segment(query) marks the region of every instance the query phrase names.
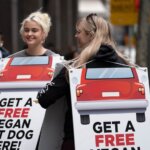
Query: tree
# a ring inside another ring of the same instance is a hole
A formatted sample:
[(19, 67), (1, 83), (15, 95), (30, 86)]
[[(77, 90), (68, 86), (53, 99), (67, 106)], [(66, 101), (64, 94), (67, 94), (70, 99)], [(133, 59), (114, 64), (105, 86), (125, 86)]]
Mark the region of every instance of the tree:
[(140, 0), (139, 21), (138, 25), (137, 42), (137, 48), (136, 63), (139, 65), (145, 67), (143, 66), (148, 66), (149, 63), (150, 65), (150, 58), (149, 54), (150, 50), (150, 39), (149, 41), (150, 37), (150, 0)]

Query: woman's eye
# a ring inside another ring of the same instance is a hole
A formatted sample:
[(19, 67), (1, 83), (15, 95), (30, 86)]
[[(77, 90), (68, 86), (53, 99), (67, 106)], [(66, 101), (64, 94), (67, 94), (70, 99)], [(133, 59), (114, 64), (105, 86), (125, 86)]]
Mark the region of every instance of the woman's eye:
[(37, 29), (32, 29), (32, 32), (37, 32), (39, 30)]
[(24, 29), (24, 32), (29, 32), (31, 30), (27, 29)]
[(24, 32), (34, 32), (32, 33), (38, 32), (38, 29), (34, 28), (32, 29), (28, 29), (26, 28), (25, 27)]

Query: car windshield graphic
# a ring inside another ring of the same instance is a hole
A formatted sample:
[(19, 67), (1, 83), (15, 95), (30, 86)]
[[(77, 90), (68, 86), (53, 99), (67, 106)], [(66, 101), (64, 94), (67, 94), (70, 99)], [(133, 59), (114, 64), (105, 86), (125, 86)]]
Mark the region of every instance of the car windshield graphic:
[(48, 56), (41, 56), (43, 57), (40, 56), (38, 57), (16, 57), (12, 60), (11, 65), (11, 66), (15, 66), (30, 65), (47, 65), (49, 61), (49, 60)]
[(131, 68), (89, 68), (91, 69), (87, 69), (86, 75), (86, 79), (111, 79), (126, 78), (133, 78), (133, 74)]

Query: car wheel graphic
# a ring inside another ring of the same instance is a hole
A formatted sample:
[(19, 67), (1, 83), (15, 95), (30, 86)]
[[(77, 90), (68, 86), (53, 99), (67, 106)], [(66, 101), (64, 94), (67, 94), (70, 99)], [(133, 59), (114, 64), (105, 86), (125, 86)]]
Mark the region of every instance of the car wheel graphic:
[(90, 123), (90, 119), (89, 115), (80, 115), (81, 123), (81, 124), (86, 125)]
[(137, 122), (145, 122), (145, 113), (136, 113), (136, 116)]

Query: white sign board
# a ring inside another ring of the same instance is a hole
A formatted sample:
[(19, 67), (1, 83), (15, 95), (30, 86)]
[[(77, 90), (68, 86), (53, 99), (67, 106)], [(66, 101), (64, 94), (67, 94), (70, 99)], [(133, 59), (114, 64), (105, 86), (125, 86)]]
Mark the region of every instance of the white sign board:
[(40, 57), (20, 57), (1, 59), (0, 62), (0, 150), (35, 150), (36, 146), (39, 136), (41, 128), (45, 114), (45, 110), (40, 105), (35, 103), (34, 101), (36, 98), (37, 93), (40, 89), (44, 87), (46, 83), (50, 82), (53, 77), (56, 65), (62, 61), (59, 56), (44, 56)]
[(149, 92), (149, 85), (147, 72), (147, 68), (94, 68), (88, 69), (72, 69), (69, 71), (72, 103), (73, 119), (74, 128), (75, 146), (75, 150), (149, 150), (150, 148), (149, 140), (150, 130), (150, 108), (149, 104), (150, 99)]
[(45, 113), (45, 110), (40, 107), (40, 105), (36, 105), (33, 101), (36, 97), (37, 91), (32, 92), (32, 91), (4, 91), (0, 93), (0, 102), (1, 106), (0, 111), (0, 126), (1, 130), (0, 139), (0, 147), (2, 150), (7, 149), (12, 149), (16, 150), (19, 149), (23, 150), (28, 149), (35, 149), (38, 138)]

